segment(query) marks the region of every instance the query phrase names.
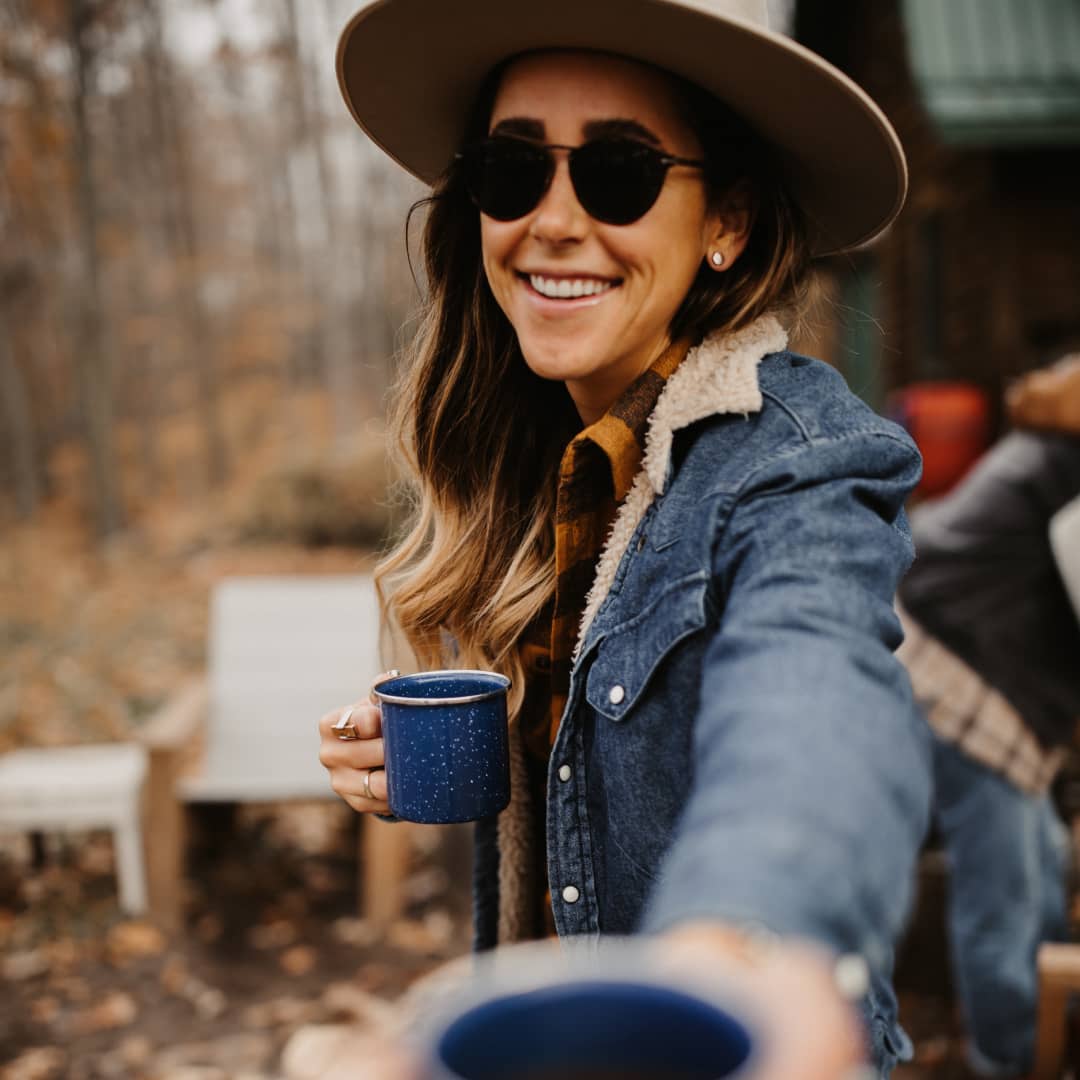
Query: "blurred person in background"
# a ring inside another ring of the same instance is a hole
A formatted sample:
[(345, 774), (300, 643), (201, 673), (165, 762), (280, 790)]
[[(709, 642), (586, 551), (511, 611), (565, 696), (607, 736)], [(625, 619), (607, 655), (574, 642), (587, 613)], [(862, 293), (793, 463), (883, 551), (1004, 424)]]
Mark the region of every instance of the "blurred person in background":
[(1064, 939), (1067, 933), (1065, 882), (1070, 850), (1069, 837), (1048, 795), (1049, 786), (1074, 738), (1080, 716), (1080, 621), (1062, 576), (1076, 576), (1076, 566), (1064, 569), (1051, 541), (1051, 521), (1080, 498), (1080, 355), (1019, 381), (1008, 394), (1008, 411), (1017, 429), (1000, 441), (953, 492), (912, 512), (917, 560), (898, 591), (907, 634), (900, 652), (935, 735), (934, 816), (950, 863), (948, 925), (952, 968), (967, 1027), (969, 1068), (978, 1077), (1022, 1076), (1032, 1065), (1038, 992), (1036, 954), (1040, 941)]
[[(790, 353), (782, 320), (798, 313), (811, 257), (866, 242), (898, 213), (907, 183), (903, 154), (890, 124), (866, 94), (818, 57), (768, 28), (764, 4), (749, 0), (552, 0), (540, 6), (476, 0), (385, 0), (360, 7), (339, 42), (338, 77), (353, 116), (385, 151), (432, 186), (423, 243), (428, 299), (396, 396), (396, 425), (418, 497), (414, 529), (380, 567), (389, 612), (424, 667), (487, 667), (511, 676), (512, 805), (499, 819), (477, 825), (474, 877), (476, 947), (557, 935), (656, 934), (710, 968), (736, 970), (769, 1021), (760, 1076), (837, 1078), (869, 1052), (881, 1077), (910, 1052), (890, 984), (892, 946), (904, 918), (929, 801), (928, 747), (907, 678), (893, 651), (901, 639), (892, 597), (913, 553), (902, 506), (920, 474), (919, 455), (906, 434), (865, 407), (828, 365)], [(388, 811), (378, 708), (364, 700), (321, 719), (321, 756), (335, 790), (358, 812)], [(833, 978), (834, 958), (856, 953), (870, 970), (861, 1035)]]

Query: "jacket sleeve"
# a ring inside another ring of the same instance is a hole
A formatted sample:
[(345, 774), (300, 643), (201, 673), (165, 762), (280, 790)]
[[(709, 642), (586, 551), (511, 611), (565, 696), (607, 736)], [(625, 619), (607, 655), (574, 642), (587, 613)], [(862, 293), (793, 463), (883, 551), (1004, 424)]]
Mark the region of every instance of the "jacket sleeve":
[(892, 654), (902, 635), (892, 605), (894, 589), (913, 556), (902, 503), (919, 477), (919, 455), (905, 439), (872, 431), (807, 443), (759, 467), (740, 493), (716, 543), (714, 571), (724, 608), (703, 666), (701, 702), (694, 729), (694, 768), (690, 797), (650, 901), (645, 929), (660, 930), (690, 919), (715, 919), (813, 939), (840, 951), (859, 951), (875, 966), (883, 964), (907, 913), (914, 861), (926, 827), (929, 798), (929, 747), (925, 725), (914, 706), (906, 673)]

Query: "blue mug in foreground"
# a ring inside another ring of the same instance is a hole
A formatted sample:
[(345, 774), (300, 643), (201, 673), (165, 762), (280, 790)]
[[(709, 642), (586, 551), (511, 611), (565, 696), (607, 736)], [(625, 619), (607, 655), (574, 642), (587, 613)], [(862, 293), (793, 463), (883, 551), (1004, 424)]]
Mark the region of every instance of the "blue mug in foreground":
[(718, 1004), (675, 987), (642, 982), (598, 979), (562, 983), (504, 995), (473, 1006), (448, 1024), (435, 1043), (425, 1080), (641, 1080), (731, 1080), (749, 1075), (754, 1042), (747, 1027)]
[(372, 692), (381, 709), (388, 800), (392, 814), (404, 820), (428, 824), (445, 824), (482, 819), (500, 812), (510, 801), (510, 786), (506, 699), (511, 680), (501, 675), (486, 671), (452, 670), (393, 676), (376, 683)]

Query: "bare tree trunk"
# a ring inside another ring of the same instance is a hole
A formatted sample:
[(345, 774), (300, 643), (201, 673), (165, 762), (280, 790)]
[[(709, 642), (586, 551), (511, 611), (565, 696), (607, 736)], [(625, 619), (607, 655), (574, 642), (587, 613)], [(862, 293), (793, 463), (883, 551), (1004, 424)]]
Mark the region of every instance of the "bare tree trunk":
[(105, 343), (101, 295), (100, 264), (97, 242), (98, 198), (92, 167), (92, 142), (88, 114), (89, 79), (92, 57), (84, 33), (93, 17), (87, 0), (67, 0), (69, 44), (75, 64), (74, 112), (75, 136), (72, 166), (76, 185), (79, 254), (81, 263), (81, 277), (78, 307), (79, 338), (76, 359), (83, 419), (96, 502), (97, 529), (102, 536), (118, 531), (123, 524), (117, 468), (112, 440), (113, 412), (110, 357)]
[[(7, 259), (13, 259), (14, 271), (9, 271), (5, 263), (0, 263), (0, 416), (3, 422), (0, 428), (7, 433), (9, 443), (8, 472), (14, 488), (17, 515), (24, 519), (32, 516), (41, 498), (38, 465), (38, 450), (34, 431), (32, 398), (23, 375), (17, 364), (8, 314), (9, 304), (17, 298), (25, 283), (18, 258), (11, 249), (17, 246), (18, 230), (15, 226), (15, 210), (5, 177), (0, 176), (0, 230), (11, 239)], [(0, 142), (0, 166), (4, 166), (4, 147)]]
[(0, 407), (10, 439), (10, 460), (14, 482), (17, 513), (24, 519), (32, 517), (40, 500), (40, 492), (36, 462), (36, 447), (31, 416), (31, 404), (25, 383), (15, 361), (3, 307), (0, 304)]
[[(81, 405), (62, 404), (41, 393), (37, 384), (38, 375), (63, 370), (67, 381), (76, 382), (66, 360), (70, 328), (70, 290), (54, 287), (41, 287), (40, 282), (62, 280), (67, 253), (71, 245), (71, 222), (60, 203), (70, 198), (69, 168), (51, 144), (57, 128), (56, 103), (47, 74), (37, 66), (37, 57), (24, 40), (16, 45), (17, 29), (31, 20), (26, 0), (4, 0), (0, 7), (0, 41), (12, 42), (14, 49), (4, 54), (5, 77), (13, 77), (28, 96), (30, 125), (26, 133), (31, 139), (31, 180), (34, 196), (29, 205), (16, 196), (10, 173), (0, 174), (0, 249), (6, 258), (26, 263), (33, 279), (20, 317), (20, 342), (25, 342), (33, 367), (19, 372), (28, 403), (26, 419), (33, 436), (34, 486), (41, 501), (48, 498), (52, 490), (47, 464), (51, 449), (70, 435), (74, 421), (82, 431)], [(11, 149), (0, 136), (0, 158)], [(13, 327), (15, 312), (9, 306), (6, 325)], [(15, 348), (14, 339), (9, 337), (9, 347)]]
[[(241, 157), (246, 162), (247, 178), (246, 188), (250, 192), (253, 217), (259, 224), (255, 238), (255, 252), (260, 262), (268, 263), (272, 270), (255, 275), (252, 292), (257, 302), (276, 305), (285, 298), (281, 288), (281, 280), (287, 264), (287, 246), (279, 203), (273, 192), (275, 164), (255, 125), (242, 114), (251, 107), (246, 98), (241, 57), (231, 48), (219, 50), (218, 61), (224, 87), (229, 97), (234, 118), (230, 128), (231, 137), (241, 150)], [(228, 32), (222, 27), (221, 34), (224, 41), (228, 39)]]
[[(312, 150), (321, 236), (314, 238), (305, 234), (299, 219), (295, 219), (301, 268), (306, 295), (324, 308), (333, 306), (327, 291), (336, 289), (332, 259), (326, 257), (328, 246), (333, 244), (333, 225), (329, 203), (329, 170), (317, 136), (313, 131), (308, 87), (304, 75), (304, 63), (298, 30), (299, 26), (296, 0), (283, 0), (284, 22), (282, 41), (285, 55), (286, 97), (289, 101), (291, 126), (289, 149), (308, 148)], [(307, 332), (307, 360), (311, 371), (328, 383), (327, 343), (327, 321), (322, 317)], [(290, 189), (287, 196), (295, 214), (296, 202)]]
[[(312, 108), (308, 108), (306, 94), (301, 105), (303, 126), (310, 139), (316, 165), (325, 255), (321, 267), (320, 291), (324, 305), (324, 364), (325, 382), (331, 397), (334, 439), (339, 448), (348, 441), (356, 427), (356, 396), (354, 355), (350, 344), (347, 315), (348, 289), (353, 279), (348, 272), (347, 242), (342, 239), (339, 228), (337, 191), (326, 141), (325, 107), (317, 80), (313, 80)], [(303, 64), (297, 31), (298, 19), (297, 0), (286, 0), (292, 39), (296, 47), (294, 67), (300, 84), (304, 85), (306, 68)]]
[(310, 143), (315, 160), (320, 214), (324, 241), (332, 244), (335, 234), (335, 219), (334, 184), (323, 136), (323, 125), (321, 121), (321, 108), (317, 89), (313, 92), (314, 106), (309, 98), (309, 88), (306, 76), (306, 68), (299, 36), (298, 0), (285, 0), (288, 29), (287, 43), (291, 62), (290, 68), (295, 92), (293, 100), (298, 138)]
[[(163, 241), (154, 199), (132, 198), (128, 208), (131, 242), (122, 271), (113, 287), (119, 286), (121, 296), (110, 296), (110, 309), (128, 315), (122, 353), (124, 366), (121, 384), (126, 391), (117, 404), (124, 418), (134, 421), (139, 435), (140, 495), (149, 503), (161, 493), (162, 473), (158, 435), (164, 381), (158, 358), (160, 325), (147, 282), (151, 281), (159, 246)], [(152, 128), (144, 106), (149, 95), (139, 95), (126, 103), (117, 98), (110, 130), (114, 140), (113, 153), (133, 187), (141, 192), (161, 192), (164, 179), (147, 128)]]
[(221, 406), (221, 389), (208, 317), (199, 291), (198, 270), (199, 245), (193, 203), (189, 147), (174, 92), (168, 56), (163, 44), (163, 32), (159, 0), (142, 0), (148, 28), (148, 75), (150, 108), (156, 143), (171, 161), (170, 175), (162, 190), (173, 192), (168, 201), (168, 227), (180, 267), (179, 286), (183, 313), (192, 351), (192, 361), (197, 377), (208, 475), (212, 485), (219, 486), (227, 478), (229, 465)]

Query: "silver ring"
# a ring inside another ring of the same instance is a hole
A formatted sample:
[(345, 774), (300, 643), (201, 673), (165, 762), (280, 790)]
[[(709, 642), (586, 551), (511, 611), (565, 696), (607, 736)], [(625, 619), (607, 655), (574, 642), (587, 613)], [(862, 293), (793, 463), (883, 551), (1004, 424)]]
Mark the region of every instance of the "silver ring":
[(377, 798), (372, 791), (370, 785), (370, 780), (372, 773), (377, 769), (369, 769), (365, 771), (363, 779), (363, 794), (366, 799), (377, 802)]
[(339, 720), (333, 724), (331, 729), (340, 741), (352, 741), (357, 740), (361, 737), (350, 719), (356, 707), (351, 706), (346, 708)]

